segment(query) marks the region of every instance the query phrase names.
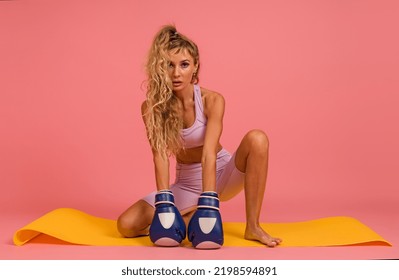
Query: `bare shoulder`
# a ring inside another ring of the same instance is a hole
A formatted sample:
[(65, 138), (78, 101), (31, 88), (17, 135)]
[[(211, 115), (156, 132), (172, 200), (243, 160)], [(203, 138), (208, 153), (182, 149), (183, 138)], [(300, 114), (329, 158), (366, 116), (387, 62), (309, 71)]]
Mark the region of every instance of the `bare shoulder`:
[(222, 94), (215, 91), (214, 91), (204, 88), (201, 87), (201, 89), (202, 97), (208, 99), (208, 98), (211, 99), (223, 99), (223, 95)]
[(144, 115), (147, 110), (147, 105), (148, 107), (146, 100), (144, 100), (141, 105), (141, 113)]
[(144, 100), (141, 105), (141, 112), (142, 118), (144, 122), (145, 124), (146, 122), (146, 117), (148, 104), (147, 104), (146, 100)]
[(204, 113), (207, 114), (211, 111), (218, 110), (224, 111), (225, 101), (223, 95), (217, 92), (203, 88), (201, 88), (202, 98), (204, 106)]

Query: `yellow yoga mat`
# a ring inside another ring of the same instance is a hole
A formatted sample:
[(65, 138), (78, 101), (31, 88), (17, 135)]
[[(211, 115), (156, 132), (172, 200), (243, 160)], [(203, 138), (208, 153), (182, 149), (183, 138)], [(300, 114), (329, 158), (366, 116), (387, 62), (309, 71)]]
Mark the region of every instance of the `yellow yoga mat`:
[[(75, 209), (67, 208), (60, 208), (48, 213), (17, 231), (14, 235), (14, 244), (22, 245), (28, 242), (39, 243), (72, 244), (103, 246), (153, 246), (148, 236), (133, 238), (124, 238), (118, 233), (115, 220), (106, 219), (93, 216)], [(369, 228), (354, 218), (346, 217), (329, 217), (305, 222), (283, 223), (263, 223), (262, 226), (273, 236), (278, 236), (284, 240), (279, 247), (300, 246), (332, 246), (355, 245), (374, 245), (391, 246), (391, 244)], [(225, 246), (239, 246), (243, 247), (264, 246), (258, 242), (244, 239), (245, 223), (224, 222), (224, 228)], [(190, 246), (189, 242), (185, 239), (184, 246)]]

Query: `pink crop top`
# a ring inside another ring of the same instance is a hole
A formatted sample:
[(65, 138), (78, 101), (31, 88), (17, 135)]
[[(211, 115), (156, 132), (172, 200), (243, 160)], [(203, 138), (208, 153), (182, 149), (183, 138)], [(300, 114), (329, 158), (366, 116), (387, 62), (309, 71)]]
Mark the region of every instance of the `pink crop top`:
[(205, 137), (206, 128), (207, 120), (204, 114), (201, 93), (200, 88), (196, 83), (194, 86), (194, 93), (195, 115), (195, 119), (194, 123), (191, 127), (182, 129), (181, 133), (183, 141), (184, 148), (192, 148), (196, 147), (203, 146)]

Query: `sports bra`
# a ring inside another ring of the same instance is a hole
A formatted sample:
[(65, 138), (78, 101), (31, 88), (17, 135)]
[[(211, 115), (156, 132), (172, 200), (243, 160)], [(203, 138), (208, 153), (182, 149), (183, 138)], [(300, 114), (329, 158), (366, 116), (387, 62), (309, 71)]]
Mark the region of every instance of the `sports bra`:
[(194, 83), (194, 96), (195, 116), (195, 120), (192, 126), (188, 128), (182, 129), (181, 134), (183, 140), (183, 144), (185, 148), (192, 148), (197, 147), (205, 145), (204, 144), (207, 120), (204, 114), (200, 86)]

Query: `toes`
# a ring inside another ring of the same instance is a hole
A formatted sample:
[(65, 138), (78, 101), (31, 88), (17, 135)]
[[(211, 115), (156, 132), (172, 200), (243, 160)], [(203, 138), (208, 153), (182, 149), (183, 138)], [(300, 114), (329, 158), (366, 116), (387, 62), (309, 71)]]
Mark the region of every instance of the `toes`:
[(277, 246), (278, 243), (274, 240), (265, 240), (267, 241), (263, 242), (265, 244), (269, 247), (273, 247)]
[(274, 243), (279, 244), (283, 241), (279, 238), (277, 238), (271, 237), (271, 239), (270, 237), (271, 241), (276, 242)]
[(270, 247), (275, 247), (281, 243), (282, 241), (281, 239), (277, 238), (271, 238), (267, 240), (266, 239), (263, 243)]

